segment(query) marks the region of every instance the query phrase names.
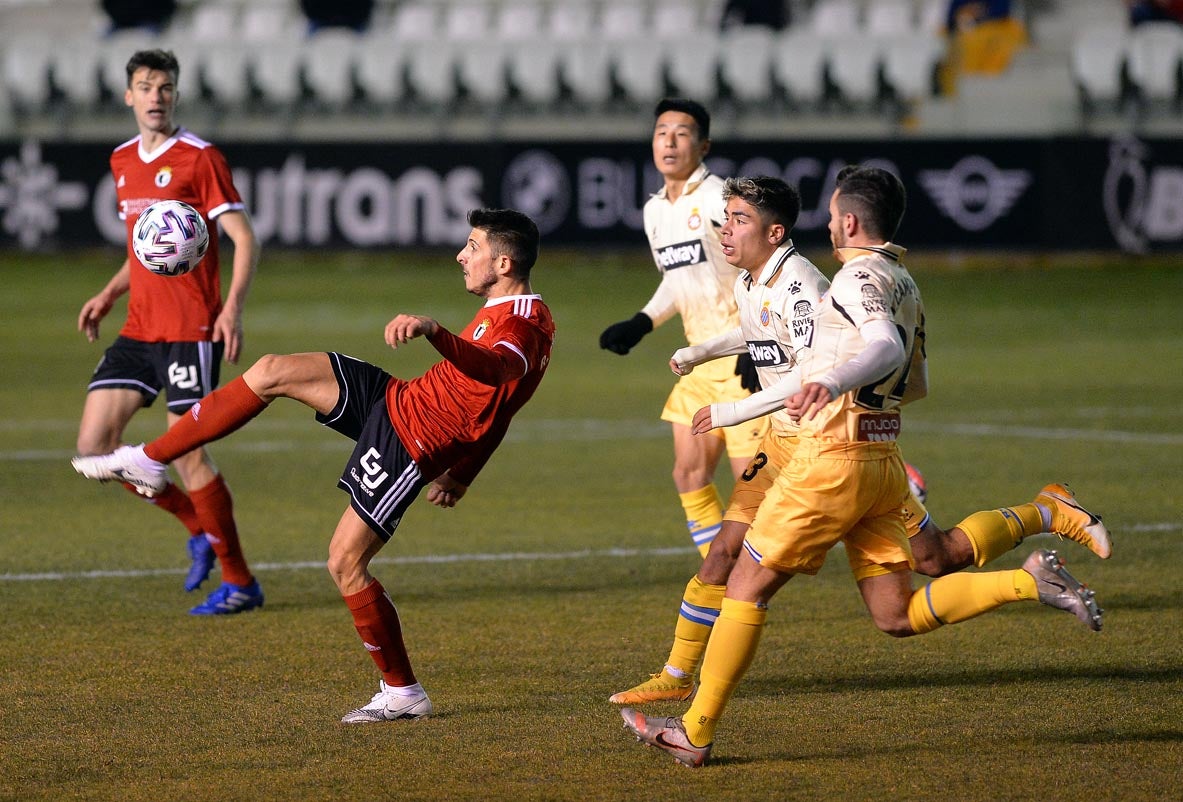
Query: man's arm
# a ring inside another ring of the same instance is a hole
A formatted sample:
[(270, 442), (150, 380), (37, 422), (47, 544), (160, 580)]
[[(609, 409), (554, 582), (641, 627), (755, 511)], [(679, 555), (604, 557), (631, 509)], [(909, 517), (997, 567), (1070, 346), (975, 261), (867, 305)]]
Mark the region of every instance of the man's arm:
[(431, 317), (401, 314), (387, 324), (385, 335), (386, 343), (394, 348), (419, 336), (425, 336), (441, 355), (468, 377), (487, 385), (496, 386), (523, 377), (530, 366), (526, 355), (511, 343), (500, 341), (491, 349), (473, 344), (450, 332)]
[(129, 291), (130, 283), (130, 259), (126, 258), (119, 269), (99, 293), (84, 303), (79, 315), (77, 324), (78, 330), (84, 333), (90, 343), (98, 339), (101, 320), (109, 313), (115, 301)]
[(677, 349), (670, 360), (671, 368), (676, 375), (687, 375), (698, 365), (724, 356), (748, 353), (747, 344), (741, 329), (737, 327), (729, 331), (694, 346), (687, 346)]
[(692, 424), (692, 433), (701, 434), (715, 428), (731, 426), (774, 412), (785, 406), (785, 398), (796, 394), (801, 388), (800, 378), (796, 369), (781, 378), (778, 382), (767, 388), (735, 402), (717, 403), (701, 409), (695, 414)]
[(221, 311), (213, 327), (212, 341), (225, 343), (225, 359), (232, 364), (237, 363), (243, 343), (242, 313), (246, 298), (257, 268), (260, 252), (260, 248), (248, 215), (244, 211), (233, 210), (222, 213), (216, 221), (234, 244), (232, 279)]
[(811, 420), (820, 409), (845, 392), (883, 379), (902, 365), (906, 356), (902, 339), (894, 323), (884, 319), (866, 321), (858, 330), (864, 341), (864, 347), (857, 355), (807, 384), (798, 391), (790, 394), (785, 400), (785, 405), (792, 417), (802, 420)]

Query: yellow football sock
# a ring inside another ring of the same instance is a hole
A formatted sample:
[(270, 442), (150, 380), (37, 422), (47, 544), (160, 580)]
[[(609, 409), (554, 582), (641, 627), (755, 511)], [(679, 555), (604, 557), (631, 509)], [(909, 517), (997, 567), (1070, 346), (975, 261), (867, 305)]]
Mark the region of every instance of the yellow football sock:
[(679, 494), (686, 515), (687, 525), (694, 544), (704, 559), (711, 543), (720, 530), (723, 518), (724, 506), (713, 483), (694, 491)]
[(691, 707), (682, 718), (690, 743), (703, 747), (712, 742), (719, 718), (754, 657), (767, 614), (767, 608), (753, 603), (724, 598), (721, 613), (711, 634), (702, 666), (700, 687)]
[(673, 644), (666, 666), (677, 669), (687, 676), (694, 676), (700, 663), (713, 627), (719, 615), (726, 587), (722, 585), (710, 585), (703, 583), (696, 574), (687, 584), (676, 625)]
[(974, 513), (956, 526), (966, 534), (974, 551), (975, 565), (981, 567), (1017, 546), (1025, 537), (1045, 531), (1042, 515), (1038, 506), (1034, 502), (1011, 507)]
[(960, 572), (939, 578), (913, 593), (908, 606), (908, 617), (913, 630), (918, 634), (930, 632), (943, 625), (959, 623), (994, 609), (1004, 604), (1037, 597), (1034, 578), (1021, 568), (1013, 570), (979, 573)]

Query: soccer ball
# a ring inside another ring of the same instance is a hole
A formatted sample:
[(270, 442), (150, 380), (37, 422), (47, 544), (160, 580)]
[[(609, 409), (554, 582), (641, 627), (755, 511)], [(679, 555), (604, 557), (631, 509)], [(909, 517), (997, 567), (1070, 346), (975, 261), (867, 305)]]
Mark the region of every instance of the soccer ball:
[(920, 471), (911, 464), (905, 463), (905, 467), (909, 486), (912, 493), (922, 504), (926, 503), (927, 497), (927, 488), (925, 480)]
[(135, 255), (143, 266), (152, 273), (163, 276), (178, 276), (189, 272), (201, 261), (209, 245), (209, 232), (204, 219), (198, 211), (188, 204), (175, 200), (164, 200), (152, 204), (141, 212), (133, 228), (132, 237), (132, 248)]

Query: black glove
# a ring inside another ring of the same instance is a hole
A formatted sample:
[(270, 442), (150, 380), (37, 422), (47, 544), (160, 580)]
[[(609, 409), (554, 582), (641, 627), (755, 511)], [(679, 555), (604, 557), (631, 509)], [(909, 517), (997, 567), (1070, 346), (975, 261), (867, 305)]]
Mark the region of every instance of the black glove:
[(735, 375), (740, 376), (742, 388), (752, 393), (760, 391), (761, 387), (756, 367), (750, 355), (748, 354), (738, 354), (735, 369)]
[(653, 330), (652, 320), (643, 312), (639, 312), (629, 320), (616, 323), (606, 328), (600, 335), (600, 347), (621, 355), (625, 355), (647, 334)]

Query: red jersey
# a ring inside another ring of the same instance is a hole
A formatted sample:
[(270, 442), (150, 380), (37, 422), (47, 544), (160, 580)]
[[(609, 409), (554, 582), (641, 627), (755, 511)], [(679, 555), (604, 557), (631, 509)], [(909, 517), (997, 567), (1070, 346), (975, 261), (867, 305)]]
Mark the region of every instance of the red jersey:
[[(217, 229), (213, 220), (225, 211), (245, 209), (235, 186), (225, 158), (217, 148), (182, 128), (152, 153), (144, 152), (140, 135), (117, 147), (111, 155), (110, 164), (115, 181), (120, 215), (127, 227), (127, 253), (131, 263), (128, 318), (120, 334), (142, 341), (153, 342), (205, 341), (211, 338), (213, 324), (222, 308)], [(190, 204), (205, 217), (211, 235), (208, 251), (203, 259), (190, 273), (175, 277), (157, 276), (141, 266), (131, 249), (131, 232), (141, 211), (152, 203), (166, 199), (175, 199)]]
[(424, 478), (432, 480), (446, 471), (456, 480), (468, 486), (503, 439), (513, 415), (525, 404), (538, 386), (549, 363), (555, 328), (551, 314), (539, 295), (518, 295), (489, 300), (467, 327), (458, 336), (442, 328), (428, 340), (445, 358), (420, 377), (407, 381), (392, 377), (385, 394), (389, 416), (401, 441), (416, 462)]

